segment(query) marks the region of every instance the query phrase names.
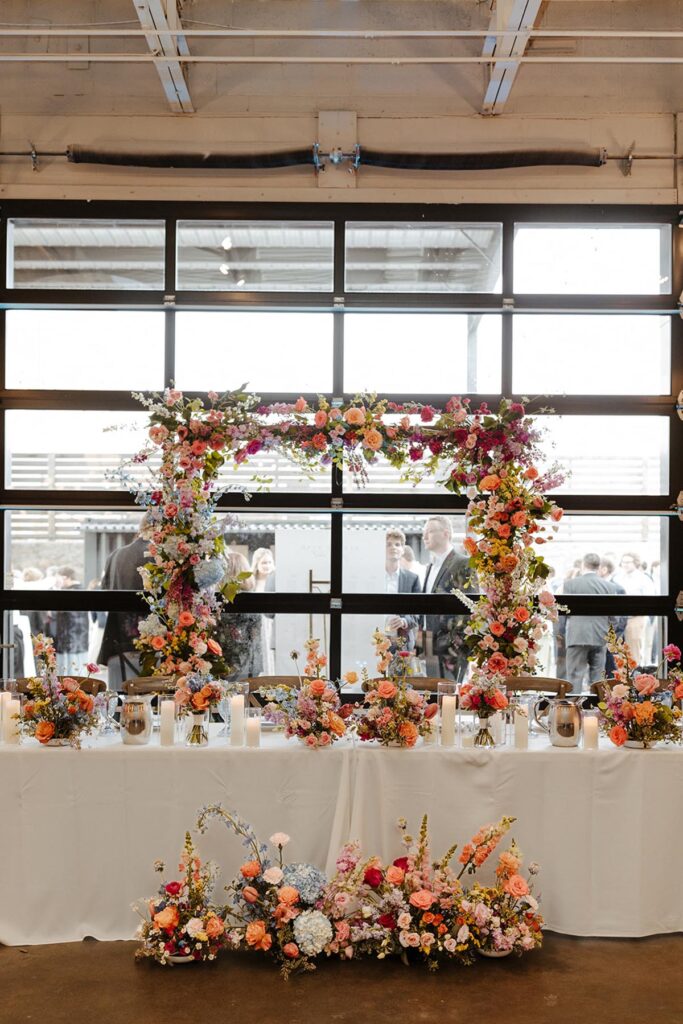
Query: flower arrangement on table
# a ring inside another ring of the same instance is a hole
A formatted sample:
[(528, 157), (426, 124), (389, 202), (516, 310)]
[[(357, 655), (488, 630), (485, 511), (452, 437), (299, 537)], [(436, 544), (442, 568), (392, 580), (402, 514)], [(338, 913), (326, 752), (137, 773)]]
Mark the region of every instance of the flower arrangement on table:
[(313, 970), (312, 959), (322, 953), (333, 938), (333, 929), (329, 918), (317, 908), (323, 896), (327, 882), (325, 874), (310, 864), (284, 864), (282, 851), (291, 839), (284, 833), (276, 833), (270, 837), (270, 843), (278, 851), (275, 863), (269, 855), (267, 845), (259, 842), (251, 826), (234, 813), (226, 811), (219, 805), (212, 805), (203, 809), (196, 824), (203, 833), (212, 819), (221, 820), (227, 828), (242, 839), (248, 858), (240, 867), (238, 876), (225, 888), (229, 899), (223, 915), (230, 928), (231, 947), (267, 953), (279, 963), (285, 977), (294, 970)]
[[(133, 907), (144, 918), (136, 935), (142, 942), (136, 953), (136, 959), (151, 958), (164, 965), (188, 961), (212, 961), (228, 943), (225, 924), (220, 911), (212, 902), (218, 867), (212, 862), (202, 863), (188, 831), (178, 869), (184, 875), (181, 879), (161, 883), (156, 897), (142, 902), (145, 912), (138, 903)], [(154, 868), (160, 873), (164, 871), (164, 862), (157, 861)]]
[[(70, 745), (76, 748), (80, 747), (82, 734), (94, 732), (99, 725), (97, 699), (83, 691), (77, 681), (69, 677), (57, 676), (56, 656), (52, 639), (40, 633), (32, 638), (34, 655), (42, 674), (28, 681), (29, 699), (23, 704), (22, 727), (26, 735), (33, 736), (43, 745)], [(87, 665), (88, 676), (100, 669), (95, 663)]]
[[(284, 727), (285, 735), (289, 738), (296, 737), (307, 746), (313, 748), (328, 747), (346, 734), (346, 719), (352, 710), (348, 705), (342, 707), (338, 691), (324, 676), (328, 658), (320, 652), (318, 639), (309, 639), (305, 644), (307, 655), (302, 677), (299, 673), (299, 688), (282, 685), (264, 690), (263, 695), (268, 700), (264, 715), (266, 719)], [(298, 670), (298, 652), (292, 651), (291, 656)]]
[(429, 704), (425, 696), (410, 686), (408, 667), (410, 652), (398, 651), (397, 655), (392, 654), (391, 642), (380, 629), (373, 632), (373, 645), (378, 658), (377, 669), (382, 678), (370, 681), (366, 668), (363, 672), (364, 702), (357, 723), (357, 735), (362, 741), (377, 740), (384, 746), (414, 747), (419, 736), (425, 736), (432, 731), (431, 719), (438, 713), (437, 704)]
[(627, 643), (610, 628), (607, 638), (607, 648), (614, 655), (615, 669), (613, 678), (606, 681), (608, 692), (606, 699), (600, 702), (601, 728), (615, 745), (620, 746), (630, 742), (647, 748), (659, 741), (678, 743), (683, 740), (681, 729), (682, 714), (678, 707), (672, 706), (673, 700), (683, 700), (683, 673), (680, 649), (672, 644), (665, 646), (659, 668), (669, 665), (666, 681), (658, 680), (654, 675), (634, 672), (638, 664), (631, 656)]

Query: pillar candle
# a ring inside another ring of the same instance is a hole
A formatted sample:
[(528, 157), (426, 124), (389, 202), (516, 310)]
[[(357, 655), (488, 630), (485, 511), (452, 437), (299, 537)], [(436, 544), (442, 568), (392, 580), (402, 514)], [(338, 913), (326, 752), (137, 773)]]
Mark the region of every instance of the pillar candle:
[(244, 696), (240, 694), (230, 697), (230, 704), (231, 725), (230, 734), (230, 744), (233, 746), (242, 746), (244, 743), (244, 730), (245, 708)]
[(160, 745), (165, 746), (174, 745), (175, 739), (175, 702), (172, 700), (163, 700), (160, 705)]
[(20, 720), (13, 717), (20, 714), (21, 706), (20, 701), (16, 699), (11, 699), (4, 704), (3, 733), (4, 741), (9, 744), (19, 744), (20, 740)]
[(504, 739), (504, 727), (503, 718), (501, 712), (497, 712), (490, 718), (490, 730), (496, 745), (502, 744)]
[(455, 723), (456, 701), (455, 695), (444, 694), (441, 707), (441, 744), (447, 746), (452, 746), (455, 741)]
[(261, 725), (260, 716), (251, 716), (246, 718), (246, 747), (260, 747)]
[(528, 749), (529, 733), (529, 721), (528, 716), (523, 709), (516, 708), (514, 716), (514, 738), (515, 748), (519, 750)]
[(6, 714), (6, 706), (12, 698), (11, 692), (7, 691), (0, 691), (0, 726)]
[(583, 743), (584, 749), (598, 749), (598, 718), (593, 715), (587, 715), (583, 721)]

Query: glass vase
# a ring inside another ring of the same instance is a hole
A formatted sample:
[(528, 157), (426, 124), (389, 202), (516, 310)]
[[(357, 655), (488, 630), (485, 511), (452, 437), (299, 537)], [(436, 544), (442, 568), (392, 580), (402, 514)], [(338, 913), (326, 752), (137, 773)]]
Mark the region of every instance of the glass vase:
[(490, 728), (490, 716), (478, 716), (478, 730), (474, 738), (474, 747), (495, 747), (495, 740)]
[(209, 710), (203, 711), (192, 711), (187, 717), (186, 725), (185, 746), (198, 747), (209, 745), (209, 721), (210, 719)]

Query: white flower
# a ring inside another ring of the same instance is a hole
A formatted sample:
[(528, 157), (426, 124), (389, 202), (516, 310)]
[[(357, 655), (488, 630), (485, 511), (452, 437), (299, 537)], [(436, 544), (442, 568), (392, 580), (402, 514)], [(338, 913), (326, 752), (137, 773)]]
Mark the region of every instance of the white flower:
[(536, 899), (530, 894), (525, 897), (525, 901), (532, 910), (537, 911), (538, 909), (538, 903)]
[(282, 832), (277, 832), (270, 837), (270, 842), (274, 845), (279, 847), (283, 847), (290, 842), (290, 837), (286, 834)]
[(460, 928), (457, 934), (456, 938), (457, 944), (462, 944), (466, 943), (470, 936), (470, 932), (467, 925), (463, 924)]
[(283, 873), (279, 867), (274, 866), (267, 869), (263, 874), (263, 879), (270, 884), (278, 884), (282, 881)]
[(185, 927), (186, 932), (190, 937), (194, 937), (199, 933), (204, 931), (204, 924), (202, 920), (198, 918), (192, 918), (187, 923)]
[(410, 914), (404, 911), (398, 916), (397, 921), (398, 927), (402, 929), (406, 929), (410, 927), (412, 919)]
[(449, 935), (444, 941), (444, 947), (449, 953), (453, 953), (456, 949), (456, 942), (454, 938)]
[(629, 691), (627, 686), (623, 684), (616, 684), (611, 690), (610, 696), (615, 699), (623, 699), (627, 697)]
[(330, 922), (326, 916), (317, 910), (310, 910), (302, 913), (295, 919), (293, 927), (295, 941), (305, 956), (317, 956), (333, 938), (333, 930)]

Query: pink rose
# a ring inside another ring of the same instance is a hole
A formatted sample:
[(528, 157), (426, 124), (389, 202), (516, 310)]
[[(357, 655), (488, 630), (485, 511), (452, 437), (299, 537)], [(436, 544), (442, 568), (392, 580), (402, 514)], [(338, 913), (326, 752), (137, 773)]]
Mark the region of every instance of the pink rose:
[(514, 874), (504, 883), (503, 887), (505, 891), (515, 898), (520, 898), (527, 895), (530, 892), (528, 886), (524, 878), (518, 874)]
[(431, 905), (437, 900), (433, 893), (426, 889), (421, 889), (411, 894), (409, 900), (410, 904), (422, 910), (428, 910)]
[(681, 660), (681, 651), (675, 644), (669, 644), (663, 648), (663, 655), (668, 662), (673, 662)]
[(647, 674), (642, 674), (635, 677), (634, 682), (635, 687), (641, 695), (652, 695), (657, 691), (658, 685), (658, 681), (654, 676)]
[(314, 419), (314, 423), (316, 428), (320, 429), (325, 426), (328, 420), (327, 413), (323, 410), (318, 410), (315, 414)]
[(361, 426), (365, 421), (365, 412), (364, 408), (350, 407), (343, 416), (345, 420), (349, 425), (356, 426)]
[(400, 885), (403, 881), (406, 873), (400, 868), (390, 865), (386, 871), (386, 879), (390, 884), (395, 886)]
[(299, 397), (294, 404), (294, 410), (300, 413), (306, 411), (308, 406), (306, 401), (303, 397)]
[(550, 591), (544, 590), (539, 593), (538, 598), (539, 603), (543, 606), (549, 608), (554, 606), (556, 602), (554, 595)]
[(349, 923), (345, 920), (335, 922), (335, 939), (341, 943), (345, 943), (348, 939), (350, 934), (350, 928)]

